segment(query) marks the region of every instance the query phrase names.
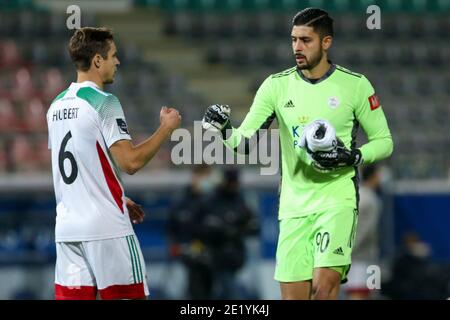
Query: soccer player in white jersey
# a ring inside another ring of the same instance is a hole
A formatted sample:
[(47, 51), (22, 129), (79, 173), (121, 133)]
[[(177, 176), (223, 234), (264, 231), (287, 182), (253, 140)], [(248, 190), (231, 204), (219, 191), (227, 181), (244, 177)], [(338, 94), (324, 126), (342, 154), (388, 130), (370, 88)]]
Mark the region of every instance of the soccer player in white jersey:
[(55, 299), (111, 299), (144, 299), (149, 295), (146, 278), (145, 263), (131, 223), (141, 223), (145, 215), (140, 206), (126, 197), (119, 175), (120, 170), (132, 175), (148, 163), (181, 122), (181, 115), (174, 108), (162, 107), (160, 114), (160, 126), (151, 137), (136, 146), (131, 141), (122, 107), (117, 97), (104, 91), (104, 85), (112, 83), (119, 64), (116, 48), (111, 30), (104, 28), (86, 28), (76, 31), (70, 40), (69, 52), (77, 70), (77, 80), (55, 98), (48, 111), (47, 116), (52, 163), (53, 180), (56, 199), (56, 242)]

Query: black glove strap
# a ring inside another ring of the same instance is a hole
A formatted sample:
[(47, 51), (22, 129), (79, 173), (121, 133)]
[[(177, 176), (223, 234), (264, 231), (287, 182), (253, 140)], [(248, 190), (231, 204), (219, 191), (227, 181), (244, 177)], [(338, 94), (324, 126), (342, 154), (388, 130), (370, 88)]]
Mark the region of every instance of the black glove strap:
[(338, 148), (330, 152), (316, 152), (311, 155), (314, 160), (321, 166), (325, 168), (336, 168), (348, 166), (356, 166), (362, 163), (362, 158), (361, 151), (358, 149), (349, 150), (344, 148)]
[(230, 138), (232, 134), (232, 126), (230, 121), (228, 120), (227, 122), (221, 131), (223, 141), (224, 140), (226, 140)]

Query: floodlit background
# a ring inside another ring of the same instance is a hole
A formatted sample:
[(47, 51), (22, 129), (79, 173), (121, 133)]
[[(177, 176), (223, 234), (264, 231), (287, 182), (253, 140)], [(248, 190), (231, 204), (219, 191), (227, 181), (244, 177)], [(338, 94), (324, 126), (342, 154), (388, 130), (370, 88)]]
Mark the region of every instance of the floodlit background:
[[(381, 289), (372, 292), (372, 299), (429, 298), (443, 299), (450, 296), (450, 0), (329, 0), (116, 0), (100, 1), (0, 0), (0, 299), (52, 299), (55, 255), (54, 235), (55, 205), (47, 140), (46, 111), (54, 97), (77, 78), (66, 49), (72, 31), (66, 28), (67, 6), (79, 5), (82, 26), (108, 26), (114, 30), (121, 65), (114, 84), (106, 88), (121, 100), (133, 139), (138, 143), (158, 127), (160, 106), (170, 105), (180, 110), (183, 117), (182, 127), (192, 130), (194, 121), (200, 121), (208, 104), (225, 103), (231, 105), (233, 125), (237, 126), (246, 114), (257, 89), (265, 77), (294, 66), (290, 40), (290, 22), (296, 11), (313, 5), (328, 10), (335, 21), (335, 37), (331, 55), (332, 62), (368, 76), (381, 99), (394, 139), (394, 155), (380, 165), (381, 182), (376, 191), (381, 202), (380, 219), (369, 222), (378, 236), (370, 240), (379, 251), (370, 263), (379, 266), (381, 271)], [(279, 299), (278, 284), (273, 280), (274, 258), (278, 232), (277, 203), (279, 175), (261, 178), (258, 166), (238, 166), (238, 179), (234, 173), (223, 174), (224, 166), (213, 166), (210, 181), (218, 183), (226, 178), (238, 181), (250, 215), (243, 232), (235, 232), (237, 225), (222, 223), (211, 232), (232, 234), (236, 242), (230, 249), (208, 257), (209, 235), (192, 235), (192, 223), (204, 223), (191, 219), (185, 209), (191, 204), (180, 207), (180, 198), (191, 181), (192, 165), (174, 166), (170, 159), (173, 142), (166, 145), (144, 170), (131, 177), (123, 175), (125, 190), (130, 197), (144, 206), (147, 216), (144, 223), (135, 227), (147, 264), (151, 297), (158, 299), (192, 298), (192, 290), (201, 290), (208, 298)], [(243, 254), (245, 258), (231, 271), (210, 276), (208, 268), (217, 258)], [(375, 3), (381, 8), (381, 30), (368, 30), (366, 8)], [(236, 280), (232, 289), (221, 290), (220, 283), (230, 283), (234, 273)], [(203, 278), (188, 273), (192, 266), (202, 271)], [(344, 300), (353, 292), (343, 289), (341, 295)], [(362, 278), (371, 276), (362, 268)], [(243, 244), (242, 252), (234, 252)]]

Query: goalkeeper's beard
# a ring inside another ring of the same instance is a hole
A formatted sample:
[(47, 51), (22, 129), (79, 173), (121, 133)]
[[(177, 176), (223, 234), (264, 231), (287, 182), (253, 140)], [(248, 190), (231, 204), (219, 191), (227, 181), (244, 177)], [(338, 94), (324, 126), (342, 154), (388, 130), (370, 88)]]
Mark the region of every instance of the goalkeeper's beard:
[(319, 64), (323, 57), (323, 52), (321, 47), (316, 54), (311, 56), (311, 58), (309, 59), (305, 56), (304, 55), (305, 59), (304, 62), (300, 64), (297, 63), (297, 65), (298, 69), (303, 70), (311, 70), (313, 69)]

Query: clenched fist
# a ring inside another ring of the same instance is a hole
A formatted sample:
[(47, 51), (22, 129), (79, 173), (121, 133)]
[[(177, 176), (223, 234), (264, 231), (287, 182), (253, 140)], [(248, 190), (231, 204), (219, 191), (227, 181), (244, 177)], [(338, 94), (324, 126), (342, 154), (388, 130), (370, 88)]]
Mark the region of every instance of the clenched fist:
[(160, 115), (160, 124), (165, 127), (172, 131), (176, 129), (180, 126), (181, 122), (181, 116), (177, 110), (173, 108), (167, 107), (166, 108), (165, 106), (161, 108)]

